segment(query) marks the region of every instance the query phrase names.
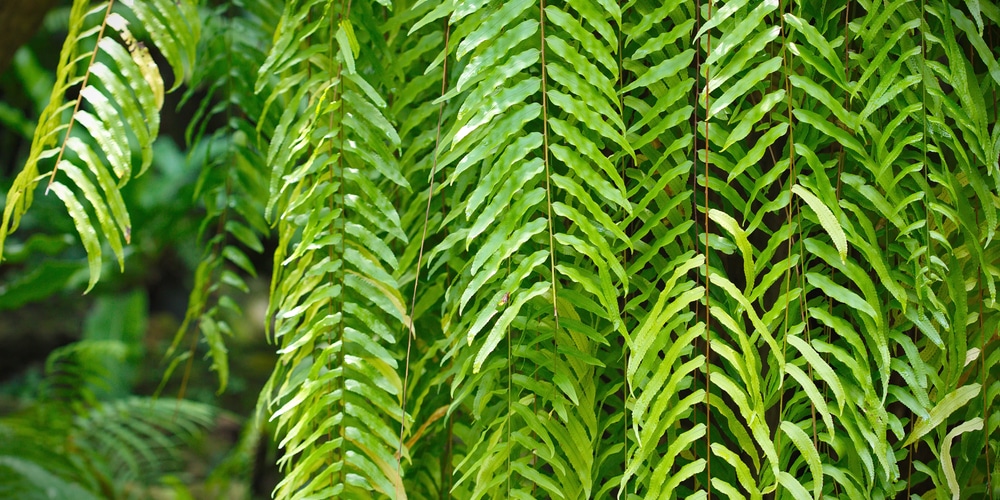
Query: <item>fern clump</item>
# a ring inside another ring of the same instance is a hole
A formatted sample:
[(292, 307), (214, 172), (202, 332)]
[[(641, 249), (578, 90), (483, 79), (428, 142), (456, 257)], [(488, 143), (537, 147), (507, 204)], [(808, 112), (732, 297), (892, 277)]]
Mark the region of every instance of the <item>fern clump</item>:
[(162, 0), (121, 9), (76, 2), (51, 104), (42, 116), (28, 162), (7, 197), (0, 243), (17, 225), (42, 181), (63, 200), (87, 252), (92, 288), (100, 275), (105, 243), (121, 264), (132, 230), (119, 188), (146, 168), (164, 85), (128, 26), (142, 26), (192, 100), (203, 94), (186, 132), (191, 152), (207, 158), (195, 188), (202, 223), (193, 293), (172, 350), (172, 370), (204, 344), (223, 390), (229, 381), (228, 319), (242, 313), (231, 296), (259, 272), (270, 277), (265, 335), (279, 357), (256, 407), (271, 422), (282, 479), (273, 493), (279, 498), (801, 498), (992, 497), (1000, 480), (996, 280), (1000, 139), (997, 46), (1000, 9), (990, 1), (850, 2), (707, 0), (397, 1), (255, 0), (210, 7)]
[(46, 371), (34, 400), (18, 411), (0, 418), (0, 494), (12, 498), (124, 498), (133, 496), (144, 488), (158, 484), (164, 476), (183, 470), (181, 450), (213, 425), (218, 410), (211, 406), (186, 400), (169, 400), (130, 396), (109, 398), (101, 396), (114, 380), (108, 368), (125, 359), (129, 348), (123, 342), (106, 340), (83, 340), (53, 351), (46, 363)]

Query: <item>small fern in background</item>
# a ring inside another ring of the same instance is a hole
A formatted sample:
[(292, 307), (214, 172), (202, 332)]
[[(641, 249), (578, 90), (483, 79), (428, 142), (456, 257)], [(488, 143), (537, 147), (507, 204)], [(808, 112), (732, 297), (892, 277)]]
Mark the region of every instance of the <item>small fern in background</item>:
[(184, 400), (161, 400), (139, 397), (99, 399), (97, 395), (111, 383), (107, 365), (124, 361), (128, 346), (120, 341), (83, 340), (55, 351), (49, 358), (37, 400), (17, 413), (0, 418), (0, 494), (6, 498), (143, 498), (147, 487), (158, 484), (163, 476), (183, 470), (180, 451), (213, 424), (217, 410), (211, 406)]

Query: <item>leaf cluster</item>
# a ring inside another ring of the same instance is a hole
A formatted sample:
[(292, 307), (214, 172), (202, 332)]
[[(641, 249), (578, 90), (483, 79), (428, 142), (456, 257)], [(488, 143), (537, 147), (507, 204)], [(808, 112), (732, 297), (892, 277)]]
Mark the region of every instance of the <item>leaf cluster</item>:
[[(731, 0), (401, 1), (259, 0), (190, 16), (180, 6), (187, 32), (163, 31), (136, 11), (175, 71), (197, 58), (192, 86), (205, 93), (188, 133), (193, 149), (211, 157), (196, 189), (205, 207), (204, 259), (179, 341), (197, 323), (224, 388), (227, 355), (221, 308), (233, 308), (228, 293), (257, 271), (245, 252), (265, 250), (272, 260), (267, 335), (280, 357), (258, 405), (274, 424), (283, 479), (274, 493), (280, 498), (710, 498), (801, 498), (990, 497), (1000, 476), (996, 291), (1000, 132), (995, 94), (1000, 82), (996, 50), (1000, 10), (993, 2), (795, 2)], [(100, 216), (115, 194), (110, 186), (94, 196), (59, 163), (99, 217), (119, 225), (102, 231), (115, 254), (125, 218)], [(100, 248), (80, 203), (67, 203), (89, 253), (99, 265)], [(34, 183), (12, 189), (1, 231), (19, 219)], [(93, 137), (120, 181), (129, 173), (114, 155), (126, 145)], [(101, 120), (98, 91), (80, 92), (96, 115), (74, 110), (69, 121)], [(74, 81), (76, 46), (67, 45), (58, 82)], [(214, 35), (193, 51), (199, 21)], [(45, 120), (36, 141), (63, 129)], [(38, 183), (37, 164), (30, 161), (24, 177)], [(62, 199), (75, 200), (69, 186), (54, 184)], [(140, 96), (108, 90), (114, 103)], [(122, 81), (143, 81), (118, 66)], [(61, 140), (79, 154), (74, 135)], [(262, 244), (273, 229), (274, 249)]]

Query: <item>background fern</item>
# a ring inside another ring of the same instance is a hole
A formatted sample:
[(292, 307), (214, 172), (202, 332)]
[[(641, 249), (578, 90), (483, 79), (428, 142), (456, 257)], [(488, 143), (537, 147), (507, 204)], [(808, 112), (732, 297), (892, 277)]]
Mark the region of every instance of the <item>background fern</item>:
[[(996, 47), (1000, 10), (991, 2), (589, 1), (258, 1), (217, 8), (160, 2), (162, 12), (131, 7), (176, 76), (192, 73), (190, 98), (203, 94), (188, 133), (192, 153), (209, 157), (196, 190), (204, 206), (203, 259), (178, 343), (196, 323), (224, 389), (227, 375), (226, 320), (220, 312), (257, 269), (246, 252), (268, 252), (272, 262), (267, 335), (280, 357), (257, 407), (272, 420), (283, 478), (276, 497), (401, 498), (794, 498), (995, 497), (998, 466), (996, 275), (1000, 140), (996, 94), (1000, 79)], [(106, 63), (78, 58), (95, 22), (76, 6), (50, 111), (44, 114), (28, 164), (8, 196), (2, 235), (15, 228), (41, 178), (38, 165), (66, 144), (76, 155), (61, 162), (57, 191), (77, 224), (97, 281), (104, 241), (120, 259), (131, 228), (115, 191), (131, 174), (124, 152), (135, 146), (142, 172), (155, 127), (94, 139), (99, 155), (63, 123), (105, 122), (117, 110), (151, 118), (160, 91), (141, 85), (145, 60), (121, 59), (96, 91), (81, 91), (71, 111), (61, 96)], [(124, 54), (129, 37), (95, 43), (92, 53)], [(120, 24), (112, 9), (98, 26)]]
[(148, 488), (160, 482), (163, 477), (184, 469), (180, 451), (213, 424), (217, 410), (209, 405), (183, 400), (161, 400), (139, 397), (113, 397), (108, 394), (117, 381), (113, 369), (127, 357), (128, 345), (122, 341), (102, 340), (84, 340), (56, 350), (47, 360), (46, 373), (34, 403), (18, 412), (0, 418), (0, 475), (3, 479), (0, 491), (6, 496), (24, 498), (136, 498), (150, 494)]

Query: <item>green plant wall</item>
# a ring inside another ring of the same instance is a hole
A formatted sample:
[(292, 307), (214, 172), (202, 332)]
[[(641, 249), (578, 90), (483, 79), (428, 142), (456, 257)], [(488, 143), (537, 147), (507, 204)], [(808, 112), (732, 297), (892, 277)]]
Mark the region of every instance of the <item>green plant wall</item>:
[[(267, 335), (280, 357), (258, 407), (273, 423), (283, 479), (274, 492), (278, 498), (998, 498), (1000, 436), (997, 280), (998, 270), (1000, 7), (990, 1), (449, 0), (161, 2), (149, 10), (124, 1), (171, 68), (176, 88), (184, 78), (202, 102), (189, 130), (190, 147), (209, 157), (197, 190), (206, 210), (201, 240), (205, 253), (176, 352), (205, 341), (223, 389), (227, 379), (226, 323), (219, 312), (258, 270), (247, 255), (264, 251), (272, 262)], [(93, 285), (106, 255), (120, 255), (132, 232), (115, 188), (146, 167), (159, 103), (166, 85), (128, 37), (108, 38), (118, 7), (78, 1), (52, 101), (36, 132), (32, 159), (7, 196), (0, 241), (9, 237), (44, 178), (65, 203), (90, 257)], [(96, 127), (121, 113), (130, 131), (105, 135)], [(74, 98), (67, 90), (89, 85), (88, 74), (104, 85)], [(53, 167), (63, 148), (76, 154)]]

